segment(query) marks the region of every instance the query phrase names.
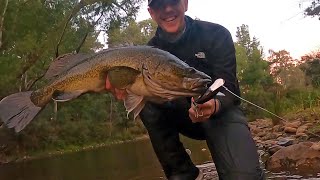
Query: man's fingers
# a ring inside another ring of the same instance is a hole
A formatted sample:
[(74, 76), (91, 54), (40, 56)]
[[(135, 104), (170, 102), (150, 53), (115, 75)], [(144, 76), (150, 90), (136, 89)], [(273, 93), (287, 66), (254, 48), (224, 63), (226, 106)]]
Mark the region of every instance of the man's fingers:
[(213, 107), (215, 105), (211, 102), (207, 102), (203, 104), (197, 104), (199, 105), (195, 106), (192, 104), (190, 109), (189, 110), (189, 116), (193, 123), (194, 122), (201, 122), (205, 121), (209, 119), (213, 112)]
[(120, 100), (124, 100), (126, 98), (127, 94), (128, 93), (124, 90), (114, 88), (111, 84), (109, 80), (108, 75), (106, 78), (105, 85), (105, 89), (113, 94), (114, 97), (115, 95), (116, 99)]
[(193, 122), (197, 122), (197, 117), (196, 119), (197, 115), (195, 110), (192, 106), (189, 110), (189, 117), (192, 121)]
[(108, 76), (107, 75), (106, 80), (105, 86), (106, 90), (111, 90), (112, 88), (112, 86), (109, 80)]
[(115, 95), (118, 100), (124, 100), (126, 98), (127, 94), (128, 93), (124, 90), (119, 89), (115, 89)]

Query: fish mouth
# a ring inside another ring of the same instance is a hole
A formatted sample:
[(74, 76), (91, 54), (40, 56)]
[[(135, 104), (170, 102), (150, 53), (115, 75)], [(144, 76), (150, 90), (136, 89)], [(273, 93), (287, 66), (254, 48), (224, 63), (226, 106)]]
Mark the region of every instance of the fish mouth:
[(205, 92), (209, 86), (212, 81), (211, 82), (211, 78), (195, 78), (197, 79), (184, 78), (183, 85), (183, 87), (192, 91), (196, 93), (200, 93), (201, 94)]

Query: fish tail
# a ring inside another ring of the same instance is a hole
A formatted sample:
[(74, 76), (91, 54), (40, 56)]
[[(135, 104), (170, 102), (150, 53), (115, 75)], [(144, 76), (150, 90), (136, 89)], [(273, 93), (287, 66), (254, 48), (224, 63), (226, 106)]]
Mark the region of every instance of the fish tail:
[(42, 109), (42, 107), (37, 106), (31, 101), (30, 97), (32, 93), (32, 91), (28, 91), (26, 92), (21, 92), (10, 95), (4, 98), (0, 101), (0, 118), (8, 128), (14, 128), (16, 132), (20, 132), (21, 130), (25, 128), (25, 126), (29, 124)]

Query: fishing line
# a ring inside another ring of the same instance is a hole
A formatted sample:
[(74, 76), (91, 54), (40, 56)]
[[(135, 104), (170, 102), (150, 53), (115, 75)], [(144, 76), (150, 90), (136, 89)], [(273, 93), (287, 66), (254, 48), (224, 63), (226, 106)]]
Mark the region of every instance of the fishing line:
[(280, 119), (284, 121), (286, 121), (286, 120), (279, 116), (264, 108), (249, 101), (237, 95), (231, 91), (226, 87), (224, 85), (220, 86), (222, 87), (227, 91), (236, 97), (256, 107), (271, 114)]

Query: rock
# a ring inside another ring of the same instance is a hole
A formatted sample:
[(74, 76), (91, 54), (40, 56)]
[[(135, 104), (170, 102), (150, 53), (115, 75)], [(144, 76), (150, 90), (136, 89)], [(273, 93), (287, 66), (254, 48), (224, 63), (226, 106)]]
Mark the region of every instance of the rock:
[(289, 127), (285, 127), (284, 130), (285, 133), (296, 133), (297, 132), (297, 128)]
[(305, 133), (307, 131), (308, 127), (309, 126), (304, 125), (299, 127), (298, 126), (296, 133), (296, 134)]
[(288, 171), (292, 173), (311, 173), (318, 172), (320, 168), (320, 151), (315, 150), (311, 148), (313, 144), (312, 142), (301, 142), (303, 143), (296, 144), (286, 147), (284, 147), (273, 154), (267, 161), (266, 166), (269, 171), (277, 172), (284, 171)]
[(253, 137), (254, 141), (261, 141), (261, 138), (257, 136)]
[(286, 124), (284, 125), (286, 129), (288, 127), (294, 128), (297, 128), (302, 124), (301, 121), (297, 120), (296, 121), (284, 123)]
[(257, 134), (256, 135), (256, 136), (261, 137), (265, 136), (267, 133), (267, 132), (262, 131)]
[(272, 121), (273, 120), (269, 119), (265, 118), (267, 119), (255, 119), (257, 120), (252, 123), (254, 124), (258, 127), (262, 129), (264, 128), (271, 127), (272, 127), (273, 123), (272, 125)]
[(285, 146), (289, 146), (293, 144), (294, 140), (294, 139), (287, 138), (284, 138), (280, 139), (277, 143), (277, 145), (287, 147)]
[(260, 139), (263, 140), (267, 140), (276, 139), (278, 136), (276, 134), (272, 133), (269, 133), (267, 134)]
[(296, 133), (295, 137), (298, 138), (307, 139), (308, 137), (308, 135), (304, 133)]
[(276, 136), (276, 138), (281, 138), (283, 134), (284, 133), (274, 133)]
[(250, 129), (253, 134), (257, 134), (262, 131), (261, 129), (254, 125), (252, 125), (251, 124)]
[(267, 149), (277, 144), (277, 141), (271, 140), (267, 140), (263, 142), (262, 141), (263, 146)]
[(204, 163), (206, 164), (197, 165), (198, 169), (202, 171), (204, 176), (203, 179), (204, 180), (218, 180), (219, 178), (218, 179), (218, 174), (216, 170), (215, 164), (213, 163)]
[(310, 148), (317, 151), (320, 151), (320, 142), (316, 143), (314, 143)]
[(268, 147), (268, 152), (271, 156), (272, 155), (279, 150), (283, 148), (283, 147), (278, 145), (274, 145), (269, 148)]
[(271, 129), (275, 132), (282, 132), (284, 129), (284, 127), (280, 125), (276, 125)]
[(304, 124), (304, 126), (310, 127), (313, 126), (313, 123), (308, 123)]

